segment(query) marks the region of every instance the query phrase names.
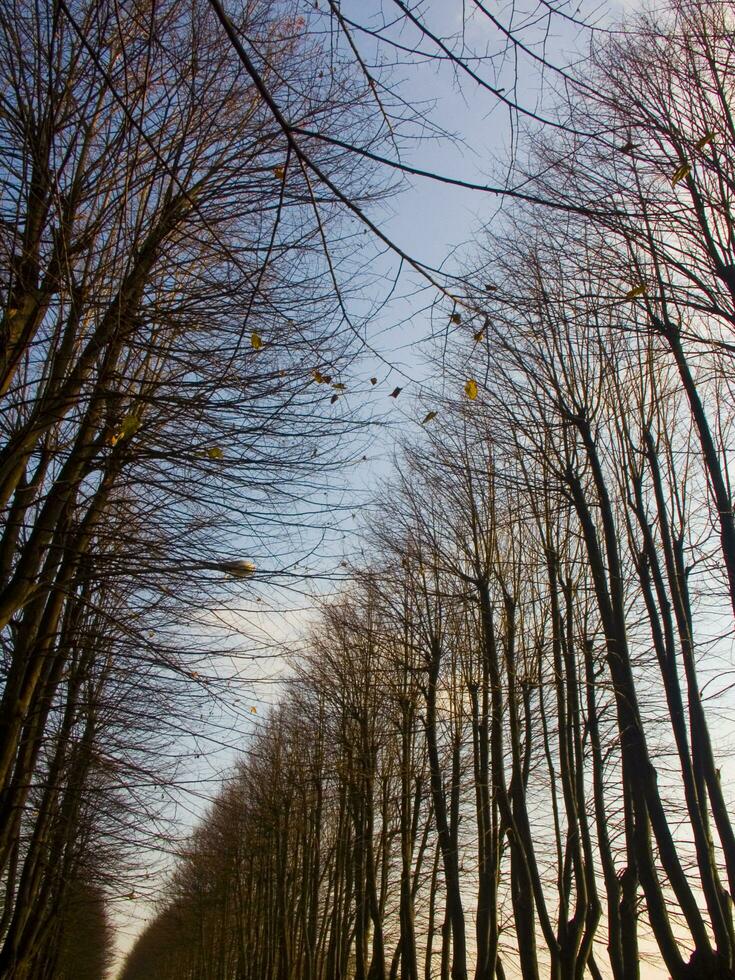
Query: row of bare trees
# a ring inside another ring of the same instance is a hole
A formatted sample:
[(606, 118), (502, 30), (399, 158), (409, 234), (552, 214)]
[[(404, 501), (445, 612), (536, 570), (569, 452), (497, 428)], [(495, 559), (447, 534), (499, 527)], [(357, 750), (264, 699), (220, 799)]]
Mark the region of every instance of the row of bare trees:
[(732, 10), (718, 2), (680, 2), (596, 47), (583, 86), (563, 107), (567, 129), (551, 139), (534, 138), (526, 180), (531, 192), (558, 206), (553, 223), (535, 209), (517, 208), (487, 233), (436, 361), (444, 383), (426, 394), (427, 422), (420, 440), (407, 439), (365, 539), (370, 562), (355, 569), (352, 585), (326, 608), (283, 700), (245, 751), (242, 764), (191, 841), (160, 912), (127, 961), (125, 977), (384, 979), (638, 977), (647, 959), (676, 980), (735, 977), (735, 835), (731, 818), (732, 773), (726, 768), (731, 715), (735, 548), (731, 474), (735, 289)]

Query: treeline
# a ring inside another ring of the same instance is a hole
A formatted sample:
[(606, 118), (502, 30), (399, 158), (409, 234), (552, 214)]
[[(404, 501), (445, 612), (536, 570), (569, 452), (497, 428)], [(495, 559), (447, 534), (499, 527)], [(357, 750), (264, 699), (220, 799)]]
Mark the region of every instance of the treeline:
[(552, 139), (534, 137), (522, 186), (547, 206), (517, 208), (492, 224), (452, 311), (435, 367), (442, 383), (424, 397), (425, 427), (400, 452), (393, 477), (374, 509), (352, 585), (326, 607), (282, 701), (244, 749), (243, 760), (182, 856), (159, 913), (127, 960), (125, 980), (155, 978), (462, 979), (638, 977), (647, 959), (676, 980), (735, 977), (735, 854), (727, 744), (735, 585), (735, 529), (731, 491), (735, 306), (735, 145), (732, 7), (708, 0), (678, 3), (599, 43), (559, 114), (560, 132)]
[[(231, 666), (244, 644), (233, 635), (234, 597), (247, 605), (254, 568), (265, 582), (278, 569), (297, 499), (304, 510), (300, 528), (320, 525), (328, 473), (339, 464), (357, 420), (312, 380), (316, 369), (340, 379), (357, 346), (333, 287), (332, 262), (345, 268), (348, 237), (330, 196), (288, 154), (281, 129), (229, 47), (207, 2), (7, 1), (0, 6), (0, 790), (0, 978), (103, 977), (111, 954), (110, 916), (147, 886), (139, 857), (170, 846), (166, 811), (192, 736), (201, 733), (226, 651)], [(375, 140), (362, 80), (339, 58), (325, 74), (322, 42), (278, 4), (255, 0), (231, 6), (236, 30), (247, 38), (264, 78), (306, 126), (326, 134)], [(359, 202), (374, 191), (365, 170), (325, 143), (311, 154)]]

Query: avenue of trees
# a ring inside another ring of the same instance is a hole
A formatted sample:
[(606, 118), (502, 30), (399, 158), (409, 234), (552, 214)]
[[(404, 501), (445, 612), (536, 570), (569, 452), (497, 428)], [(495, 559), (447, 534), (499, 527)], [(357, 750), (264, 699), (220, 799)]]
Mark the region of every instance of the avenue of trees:
[(451, 307), (441, 302), (444, 330), (435, 354), (436, 385), (422, 394), (420, 435), (407, 436), (364, 535), (364, 557), (339, 595), (326, 603), (280, 703), (243, 748), (242, 760), (181, 855), (158, 913), (127, 959), (124, 980), (395, 980), (611, 977), (635, 980), (647, 961), (675, 980), (735, 977), (735, 843), (731, 765), (735, 532), (731, 484), (735, 333), (735, 20), (730, 4), (679, 1), (597, 41), (583, 75), (566, 86), (555, 131), (529, 135), (523, 183), (528, 200), (504, 211), (481, 238)]
[[(448, 277), (401, 250), (381, 228), (384, 202), (411, 173), (403, 157), (423, 139), (445, 136), (427, 101), (402, 94), (402, 74), (443, 68), (476, 86), (488, 103), (523, 115), (512, 75), (520, 62), (542, 66), (550, 22), (579, 26), (563, 0), (516, 30), (512, 16), (499, 23), (480, 3), (468, 11), (493, 32), (498, 51), (450, 38), (428, 12), (398, 0), (354, 18), (335, 0), (164, 0), (4, 0), (0, 5), (0, 978), (102, 977), (109, 969), (115, 913), (149, 891), (157, 862), (174, 846), (180, 786), (206, 795), (193, 762), (209, 745), (226, 746), (243, 734), (211, 723), (212, 713), (230, 720), (268, 650), (242, 627), (262, 596), (303, 588), (303, 565), (336, 520), (340, 467), (358, 453), (355, 439), (369, 417), (363, 396), (388, 377), (392, 366), (372, 348), (368, 327), (405, 267), (446, 297)], [(365, 351), (376, 357), (381, 378), (360, 377), (355, 368)], [(499, 85), (498, 50), (512, 67), (508, 89)]]
[[(278, 571), (289, 528), (323, 522), (328, 474), (347, 456), (357, 419), (330, 398), (359, 346), (358, 334), (344, 320), (345, 291), (334, 292), (331, 269), (360, 271), (349, 259), (350, 232), (305, 169), (292, 165), (281, 131), (250, 77), (220, 37), (215, 14), (208, 3), (6, 0), (0, 10), (0, 681), (0, 978), (102, 977), (111, 953), (110, 909), (135, 896), (144, 856), (166, 846), (165, 810), (189, 734), (203, 728), (209, 690), (215, 686), (218, 649), (234, 655), (232, 628), (216, 612), (252, 589), (250, 579)], [(238, 6), (237, 29), (258, 46), (261, 75), (305, 126), (380, 146), (363, 79), (344, 62), (323, 73), (324, 48), (278, 5), (254, 0)], [(324, 143), (311, 153), (358, 205), (385, 188), (338, 148)], [(314, 372), (334, 379), (317, 385)]]

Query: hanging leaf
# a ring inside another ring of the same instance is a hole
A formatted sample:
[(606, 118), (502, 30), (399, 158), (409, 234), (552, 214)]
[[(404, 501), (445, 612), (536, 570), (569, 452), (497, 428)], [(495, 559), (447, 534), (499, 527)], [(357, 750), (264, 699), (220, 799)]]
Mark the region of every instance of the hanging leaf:
[(207, 454), (208, 458), (215, 460), (219, 460), (223, 459), (223, 452), (221, 448), (217, 446), (213, 446), (207, 450)]
[(684, 163), (675, 171), (671, 178), (671, 185), (674, 186), (691, 173), (691, 166), (685, 163)]
[(339, 383), (335, 383), (331, 386), (336, 390), (341, 391), (345, 391), (347, 387), (346, 384), (337, 382)]
[(118, 432), (110, 437), (109, 443), (112, 447), (116, 446), (118, 442), (132, 437), (139, 429), (141, 425), (141, 419), (136, 415), (131, 413), (124, 417), (122, 421)]
[(478, 392), (478, 387), (477, 382), (473, 379), (468, 379), (465, 384), (464, 389), (465, 393), (470, 400), (475, 400), (477, 396)]
[(627, 301), (635, 299), (646, 294), (648, 288), (645, 283), (642, 283), (633, 287), (625, 294), (624, 299)]
[(263, 344), (262, 338), (260, 336), (257, 332), (253, 332), (251, 336), (251, 345), (254, 350), (259, 350), (262, 348)]
[(401, 387), (397, 387), (391, 392), (389, 397), (396, 398), (398, 397), (402, 390), (402, 388)]
[(437, 412), (432, 410), (428, 412), (422, 421), (421, 425), (425, 425), (431, 421), (437, 416)]
[(312, 369), (312, 376), (317, 384), (323, 384), (328, 382), (326, 376), (322, 375), (318, 369)]
[(256, 706), (251, 706), (250, 711), (250, 713), (255, 714), (257, 714), (257, 710)]
[(476, 344), (481, 341), (483, 337), (485, 332), (485, 328), (484, 327), (473, 335), (473, 339)]
[(277, 179), (281, 180), (285, 180), (285, 168), (282, 166), (276, 166), (273, 170), (274, 175)]
[(378, 382), (378, 381), (377, 377), (371, 377), (370, 380), (371, 385), (375, 386)]
[(141, 425), (141, 420), (137, 415), (129, 414), (122, 421), (120, 432), (122, 438), (128, 438), (135, 434), (139, 429)]
[(256, 566), (252, 561), (246, 560), (222, 563), (221, 567), (233, 577), (243, 579), (251, 577), (256, 572)]
[(497, 291), (498, 287), (497, 285), (491, 283), (487, 283), (484, 287), (486, 291), (491, 292)]
[(329, 403), (334, 404), (338, 399), (338, 394), (334, 394), (331, 398)]
[(714, 138), (714, 133), (709, 130), (705, 132), (704, 136), (699, 139), (695, 145), (695, 146), (698, 151), (702, 151), (705, 147), (713, 142)]
[(450, 320), (452, 324), (460, 325), (461, 321), (461, 313), (456, 312), (451, 315)]

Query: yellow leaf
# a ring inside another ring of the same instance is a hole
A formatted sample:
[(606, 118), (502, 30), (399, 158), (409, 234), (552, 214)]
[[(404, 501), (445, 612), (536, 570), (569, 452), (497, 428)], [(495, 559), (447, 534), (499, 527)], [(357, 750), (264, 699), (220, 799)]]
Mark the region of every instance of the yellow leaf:
[(122, 421), (120, 433), (123, 438), (127, 438), (135, 434), (141, 426), (141, 420), (137, 415), (129, 414)]
[(262, 349), (263, 343), (262, 339), (258, 333), (253, 332), (251, 336), (251, 345), (253, 349), (258, 350)]
[(671, 185), (674, 186), (691, 173), (691, 168), (689, 164), (684, 163), (675, 171), (671, 178)]
[(239, 561), (225, 563), (224, 568), (228, 573), (237, 578), (249, 578), (256, 572), (256, 565), (251, 561), (243, 560)]
[(477, 332), (473, 335), (473, 339), (475, 343), (480, 342), (484, 336), (485, 328), (483, 328)]
[(257, 714), (257, 710), (256, 706), (251, 706), (250, 711), (253, 714)]
[(436, 411), (429, 411), (426, 415), (422, 421), (422, 425), (426, 424), (431, 421), (436, 417), (437, 413)]
[(626, 301), (635, 299), (646, 294), (648, 289), (647, 284), (643, 283), (633, 287), (625, 294), (624, 299)]
[(119, 431), (110, 437), (109, 443), (112, 447), (116, 446), (118, 442), (131, 437), (137, 432), (141, 425), (141, 421), (139, 417), (131, 413), (125, 416), (122, 420)]
[(695, 145), (696, 149), (700, 151), (704, 149), (708, 145), (713, 142), (714, 138), (714, 134), (710, 131), (706, 131), (703, 137), (700, 138)]
[(211, 459), (218, 460), (223, 458), (223, 452), (221, 448), (217, 446), (212, 446), (207, 451), (207, 456)]
[(280, 180), (285, 180), (285, 168), (282, 166), (276, 166), (273, 171), (276, 178)]
[(465, 384), (464, 389), (465, 393), (470, 400), (475, 400), (477, 396), (478, 392), (478, 387), (477, 382), (473, 379), (468, 379)]
[(346, 390), (347, 386), (343, 383), (334, 383), (332, 386), (335, 390), (342, 391)]

